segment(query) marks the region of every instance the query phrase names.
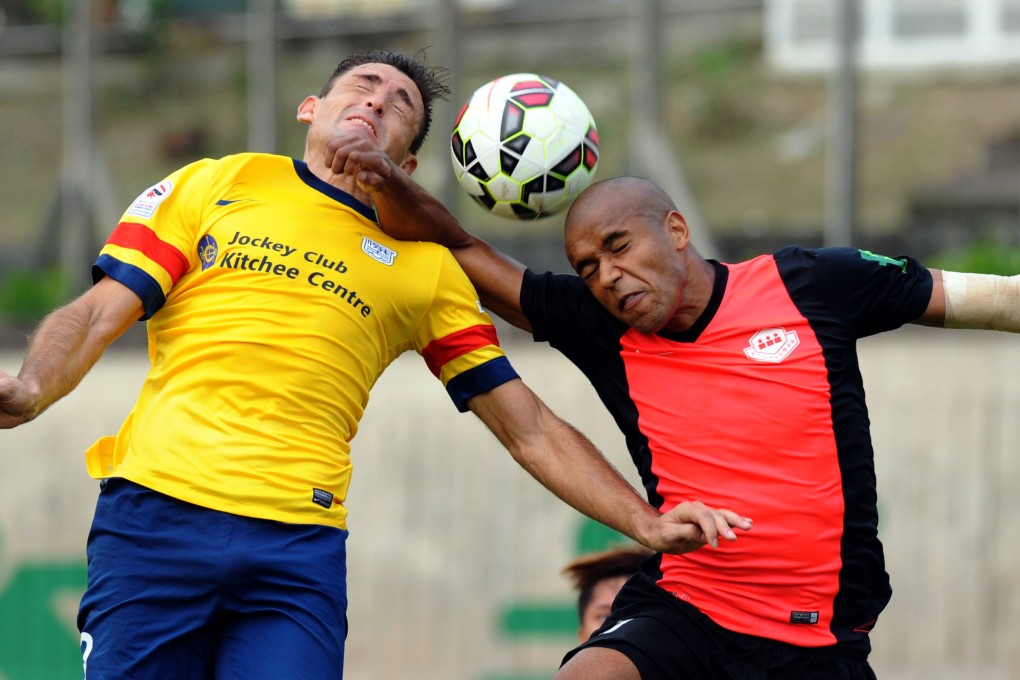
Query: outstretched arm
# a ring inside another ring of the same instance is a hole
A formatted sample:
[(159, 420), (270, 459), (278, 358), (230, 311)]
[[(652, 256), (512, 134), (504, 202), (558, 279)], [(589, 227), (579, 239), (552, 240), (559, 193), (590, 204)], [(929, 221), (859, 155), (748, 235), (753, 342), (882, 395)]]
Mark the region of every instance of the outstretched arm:
[(750, 530), (752, 521), (728, 510), (711, 509), (698, 502), (684, 502), (663, 515), (642, 499), (638, 493), (582, 434), (553, 414), (541, 400), (520, 380), (516, 379), (469, 400), (468, 406), (491, 430), (519, 464), (541, 483), (575, 509), (657, 551), (680, 553), (697, 549), (707, 544), (717, 548), (719, 537), (732, 541), (737, 538), (732, 528)]
[(525, 266), (464, 230), (447, 208), (418, 184), (383, 152), (373, 140), (361, 135), (350, 134), (334, 138), (328, 143), (326, 163), (335, 173), (354, 176), (362, 188), (372, 195), (381, 227), (389, 235), (402, 240), (432, 241), (449, 248), (479, 293), (483, 305), (513, 325), (530, 332), (530, 324), (521, 310), (520, 294)]
[(33, 335), (18, 376), (14, 377), (0, 371), (0, 429), (8, 429), (32, 420), (52, 404), (75, 388), (111, 342), (122, 335), (143, 313), (141, 300), (132, 291), (113, 279), (104, 278), (80, 297), (49, 314), (41, 323)]
[(1005, 276), (932, 270), (933, 282), (932, 297), (924, 314), (917, 320), (918, 324), (948, 328), (997, 330), (1020, 333), (1020, 275)]

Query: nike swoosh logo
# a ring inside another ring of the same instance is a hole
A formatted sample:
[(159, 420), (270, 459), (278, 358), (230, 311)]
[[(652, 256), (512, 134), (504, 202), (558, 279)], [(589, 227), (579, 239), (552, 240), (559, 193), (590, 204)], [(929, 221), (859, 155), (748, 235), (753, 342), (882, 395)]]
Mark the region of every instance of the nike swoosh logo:
[(632, 621), (634, 619), (627, 619), (619, 622), (608, 630), (603, 631), (598, 635), (605, 635), (613, 632), (619, 629), (626, 624)]
[(236, 199), (230, 200), (226, 199), (222, 199), (217, 201), (215, 205), (220, 206), (226, 206), (237, 202), (246, 201), (252, 201), (255, 199)]

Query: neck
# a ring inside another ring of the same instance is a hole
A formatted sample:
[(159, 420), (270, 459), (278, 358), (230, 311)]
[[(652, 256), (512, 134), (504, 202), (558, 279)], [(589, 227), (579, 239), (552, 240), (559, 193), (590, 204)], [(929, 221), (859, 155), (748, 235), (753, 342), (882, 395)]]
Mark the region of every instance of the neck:
[(676, 333), (686, 331), (699, 319), (706, 309), (712, 295), (716, 274), (715, 268), (707, 261), (700, 257), (693, 257), (678, 294), (680, 298), (680, 305), (677, 312), (665, 325), (661, 330)]
[(310, 154), (306, 151), (303, 160), (311, 172), (321, 180), (344, 191), (368, 206), (373, 206), (373, 201), (371, 195), (360, 187), (352, 176), (344, 174), (336, 174), (315, 154)]

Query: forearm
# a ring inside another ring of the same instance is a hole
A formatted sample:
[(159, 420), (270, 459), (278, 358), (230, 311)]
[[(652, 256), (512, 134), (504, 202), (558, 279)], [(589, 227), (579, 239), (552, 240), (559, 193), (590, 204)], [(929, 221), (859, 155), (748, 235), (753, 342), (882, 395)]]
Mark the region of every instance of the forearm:
[(520, 299), (525, 267), (514, 259), (498, 250), (479, 238), (469, 235), (470, 240), (450, 250), (475, 287), (483, 304), (486, 308), (514, 326), (528, 332), (532, 331), (531, 325), (521, 308)]
[(44, 319), (32, 337), (18, 378), (24, 385), (30, 399), (30, 407), (24, 414), (26, 422), (32, 420), (75, 387), (101, 355), (102, 350), (97, 351), (88, 341), (87, 317), (78, 309), (69, 306), (56, 310)]
[(389, 178), (378, 186), (372, 194), (380, 225), (388, 235), (405, 240), (425, 240), (437, 243), (451, 249), (470, 244), (472, 237), (459, 223), (449, 210), (437, 199), (399, 168), (394, 168)]
[(648, 544), (648, 532), (659, 515), (581, 433), (554, 415), (529, 388), (517, 381), (496, 389), (507, 391), (502, 404), (512, 403), (512, 413), (487, 398), (474, 400), (469, 404), (521, 466), (539, 482), (562, 500), (580, 512), (640, 542)]
[(26, 422), (35, 418), (51, 405), (76, 387), (112, 341), (121, 335), (140, 315), (140, 301), (115, 282), (106, 281), (74, 301), (54, 311), (43, 320), (31, 337), (18, 378), (22, 384), (27, 404), (23, 415)]
[[(511, 451), (518, 463), (555, 495), (578, 511), (645, 545), (652, 547), (649, 533), (659, 514), (583, 436), (567, 423), (557, 419), (549, 428), (547, 441), (517, 452)], [(586, 484), (577, 485), (577, 479), (584, 479)]]
[(737, 539), (732, 527), (750, 531), (752, 521), (728, 509), (708, 508), (696, 499), (679, 503), (663, 515), (642, 499), (637, 492), (584, 436), (550, 412), (537, 396), (519, 380), (512, 380), (469, 400), (468, 406), (486, 424), (522, 467), (560, 498), (579, 511), (615, 529), (654, 550), (673, 553), (689, 552), (708, 544), (716, 547), (720, 536), (731, 541)]
[(434, 242), (449, 248), (474, 285), (485, 307), (515, 326), (530, 331), (530, 325), (520, 308), (520, 292), (524, 269), (522, 264), (466, 231), (446, 207), (405, 173), (396, 171), (373, 195), (380, 225), (389, 236), (406, 240), (425, 240)]
[(1002, 276), (942, 271), (940, 276), (944, 293), (944, 324), (946, 328), (961, 328), (999, 330), (1011, 332), (1020, 332), (1020, 276)]
[(524, 266), (464, 230), (452, 213), (437, 199), (411, 178), (412, 165), (398, 165), (383, 152), (374, 141), (359, 133), (336, 136), (326, 144), (325, 165), (334, 173), (355, 177), (359, 188), (369, 194), (376, 209), (380, 228), (390, 236), (401, 240), (434, 242), (449, 248), (472, 282), (486, 307), (514, 325), (530, 332), (530, 325), (520, 309), (520, 297)]

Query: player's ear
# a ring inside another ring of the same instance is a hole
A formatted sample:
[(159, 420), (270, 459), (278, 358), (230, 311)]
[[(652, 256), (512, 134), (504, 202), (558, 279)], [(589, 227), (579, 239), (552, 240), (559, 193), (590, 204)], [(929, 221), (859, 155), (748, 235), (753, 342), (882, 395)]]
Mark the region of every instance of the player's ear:
[(667, 214), (666, 221), (666, 225), (669, 232), (674, 241), (677, 250), (684, 250), (690, 242), (690, 234), (688, 225), (682, 215), (678, 211), (674, 210)]
[(418, 166), (418, 161), (417, 157), (413, 154), (408, 153), (404, 160), (399, 166), (410, 176)]
[(311, 124), (319, 98), (315, 96), (307, 96), (298, 107), (296, 117), (298, 121), (307, 124)]

